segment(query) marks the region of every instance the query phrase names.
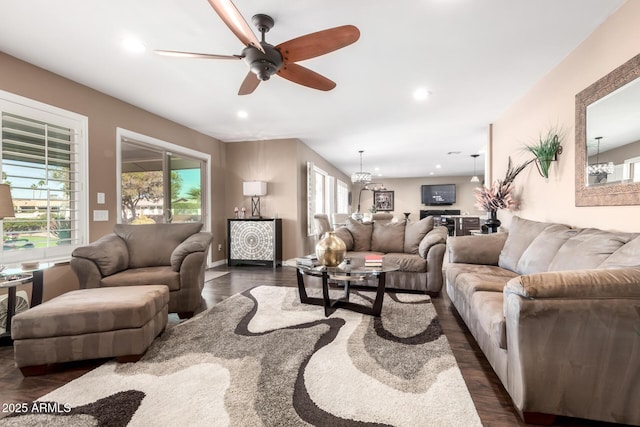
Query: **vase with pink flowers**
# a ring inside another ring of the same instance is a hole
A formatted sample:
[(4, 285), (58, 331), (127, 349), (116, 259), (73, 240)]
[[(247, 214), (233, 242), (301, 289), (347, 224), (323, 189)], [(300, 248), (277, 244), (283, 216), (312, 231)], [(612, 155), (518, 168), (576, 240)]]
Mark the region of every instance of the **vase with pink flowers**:
[(510, 156), (509, 158), (507, 171), (504, 179), (498, 179), (489, 187), (485, 185), (475, 188), (476, 207), (487, 212), (487, 219), (485, 224), (489, 233), (496, 233), (501, 222), (497, 217), (497, 211), (501, 209), (506, 209), (510, 210), (516, 207), (517, 203), (512, 193), (514, 188), (514, 181), (517, 175), (529, 165), (534, 159), (528, 161), (520, 165), (513, 167)]

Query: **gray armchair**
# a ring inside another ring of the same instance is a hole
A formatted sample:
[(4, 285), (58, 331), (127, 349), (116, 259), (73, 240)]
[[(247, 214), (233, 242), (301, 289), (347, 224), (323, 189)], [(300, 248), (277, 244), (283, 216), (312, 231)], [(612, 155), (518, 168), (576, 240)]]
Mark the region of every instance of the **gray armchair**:
[(78, 277), (81, 288), (90, 288), (141, 285), (166, 285), (170, 290), (169, 312), (175, 312), (182, 318), (191, 317), (201, 304), (206, 260), (212, 237), (211, 233), (201, 232), (202, 224), (196, 223), (179, 224), (152, 224), (136, 225), (116, 224), (113, 232), (86, 246), (77, 248), (72, 252), (71, 267)]

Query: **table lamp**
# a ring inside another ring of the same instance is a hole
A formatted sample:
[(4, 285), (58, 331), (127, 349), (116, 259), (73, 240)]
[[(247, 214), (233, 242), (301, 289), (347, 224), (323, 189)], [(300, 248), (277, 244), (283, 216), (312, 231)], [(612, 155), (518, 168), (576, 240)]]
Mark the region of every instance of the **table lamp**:
[(13, 203), (10, 190), (10, 186), (7, 184), (0, 184), (0, 220), (9, 217), (14, 217), (15, 215), (13, 207)]
[(253, 218), (261, 218), (260, 211), (260, 196), (263, 196), (267, 194), (267, 183), (262, 181), (251, 181), (243, 183), (243, 196), (251, 196), (251, 209)]
[[(1, 220), (7, 217), (14, 217), (15, 215), (13, 207), (13, 203), (10, 190), (10, 186), (7, 184), (0, 184), (0, 220)], [(0, 271), (4, 270), (4, 265), (0, 264)], [(0, 241), (4, 239), (0, 239)]]

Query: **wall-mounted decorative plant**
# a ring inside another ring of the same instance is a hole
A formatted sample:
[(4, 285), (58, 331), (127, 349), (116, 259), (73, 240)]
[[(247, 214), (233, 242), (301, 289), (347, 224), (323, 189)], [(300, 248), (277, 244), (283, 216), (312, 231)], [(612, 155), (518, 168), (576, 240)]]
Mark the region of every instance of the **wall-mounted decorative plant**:
[(549, 129), (546, 135), (540, 135), (539, 140), (536, 144), (526, 145), (525, 149), (535, 155), (535, 163), (541, 176), (548, 180), (551, 162), (557, 160), (557, 155), (562, 153), (562, 144), (563, 134), (555, 129)]

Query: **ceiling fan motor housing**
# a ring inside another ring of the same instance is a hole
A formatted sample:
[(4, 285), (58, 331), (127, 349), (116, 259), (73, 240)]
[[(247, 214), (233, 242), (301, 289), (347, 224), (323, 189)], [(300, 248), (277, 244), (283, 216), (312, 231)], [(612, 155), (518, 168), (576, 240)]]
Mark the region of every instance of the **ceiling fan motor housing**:
[(280, 53), (274, 46), (265, 42), (260, 42), (265, 51), (264, 53), (252, 46), (245, 47), (242, 52), (243, 59), (249, 66), (252, 72), (262, 81), (266, 81), (282, 67), (283, 61), (282, 55)]

